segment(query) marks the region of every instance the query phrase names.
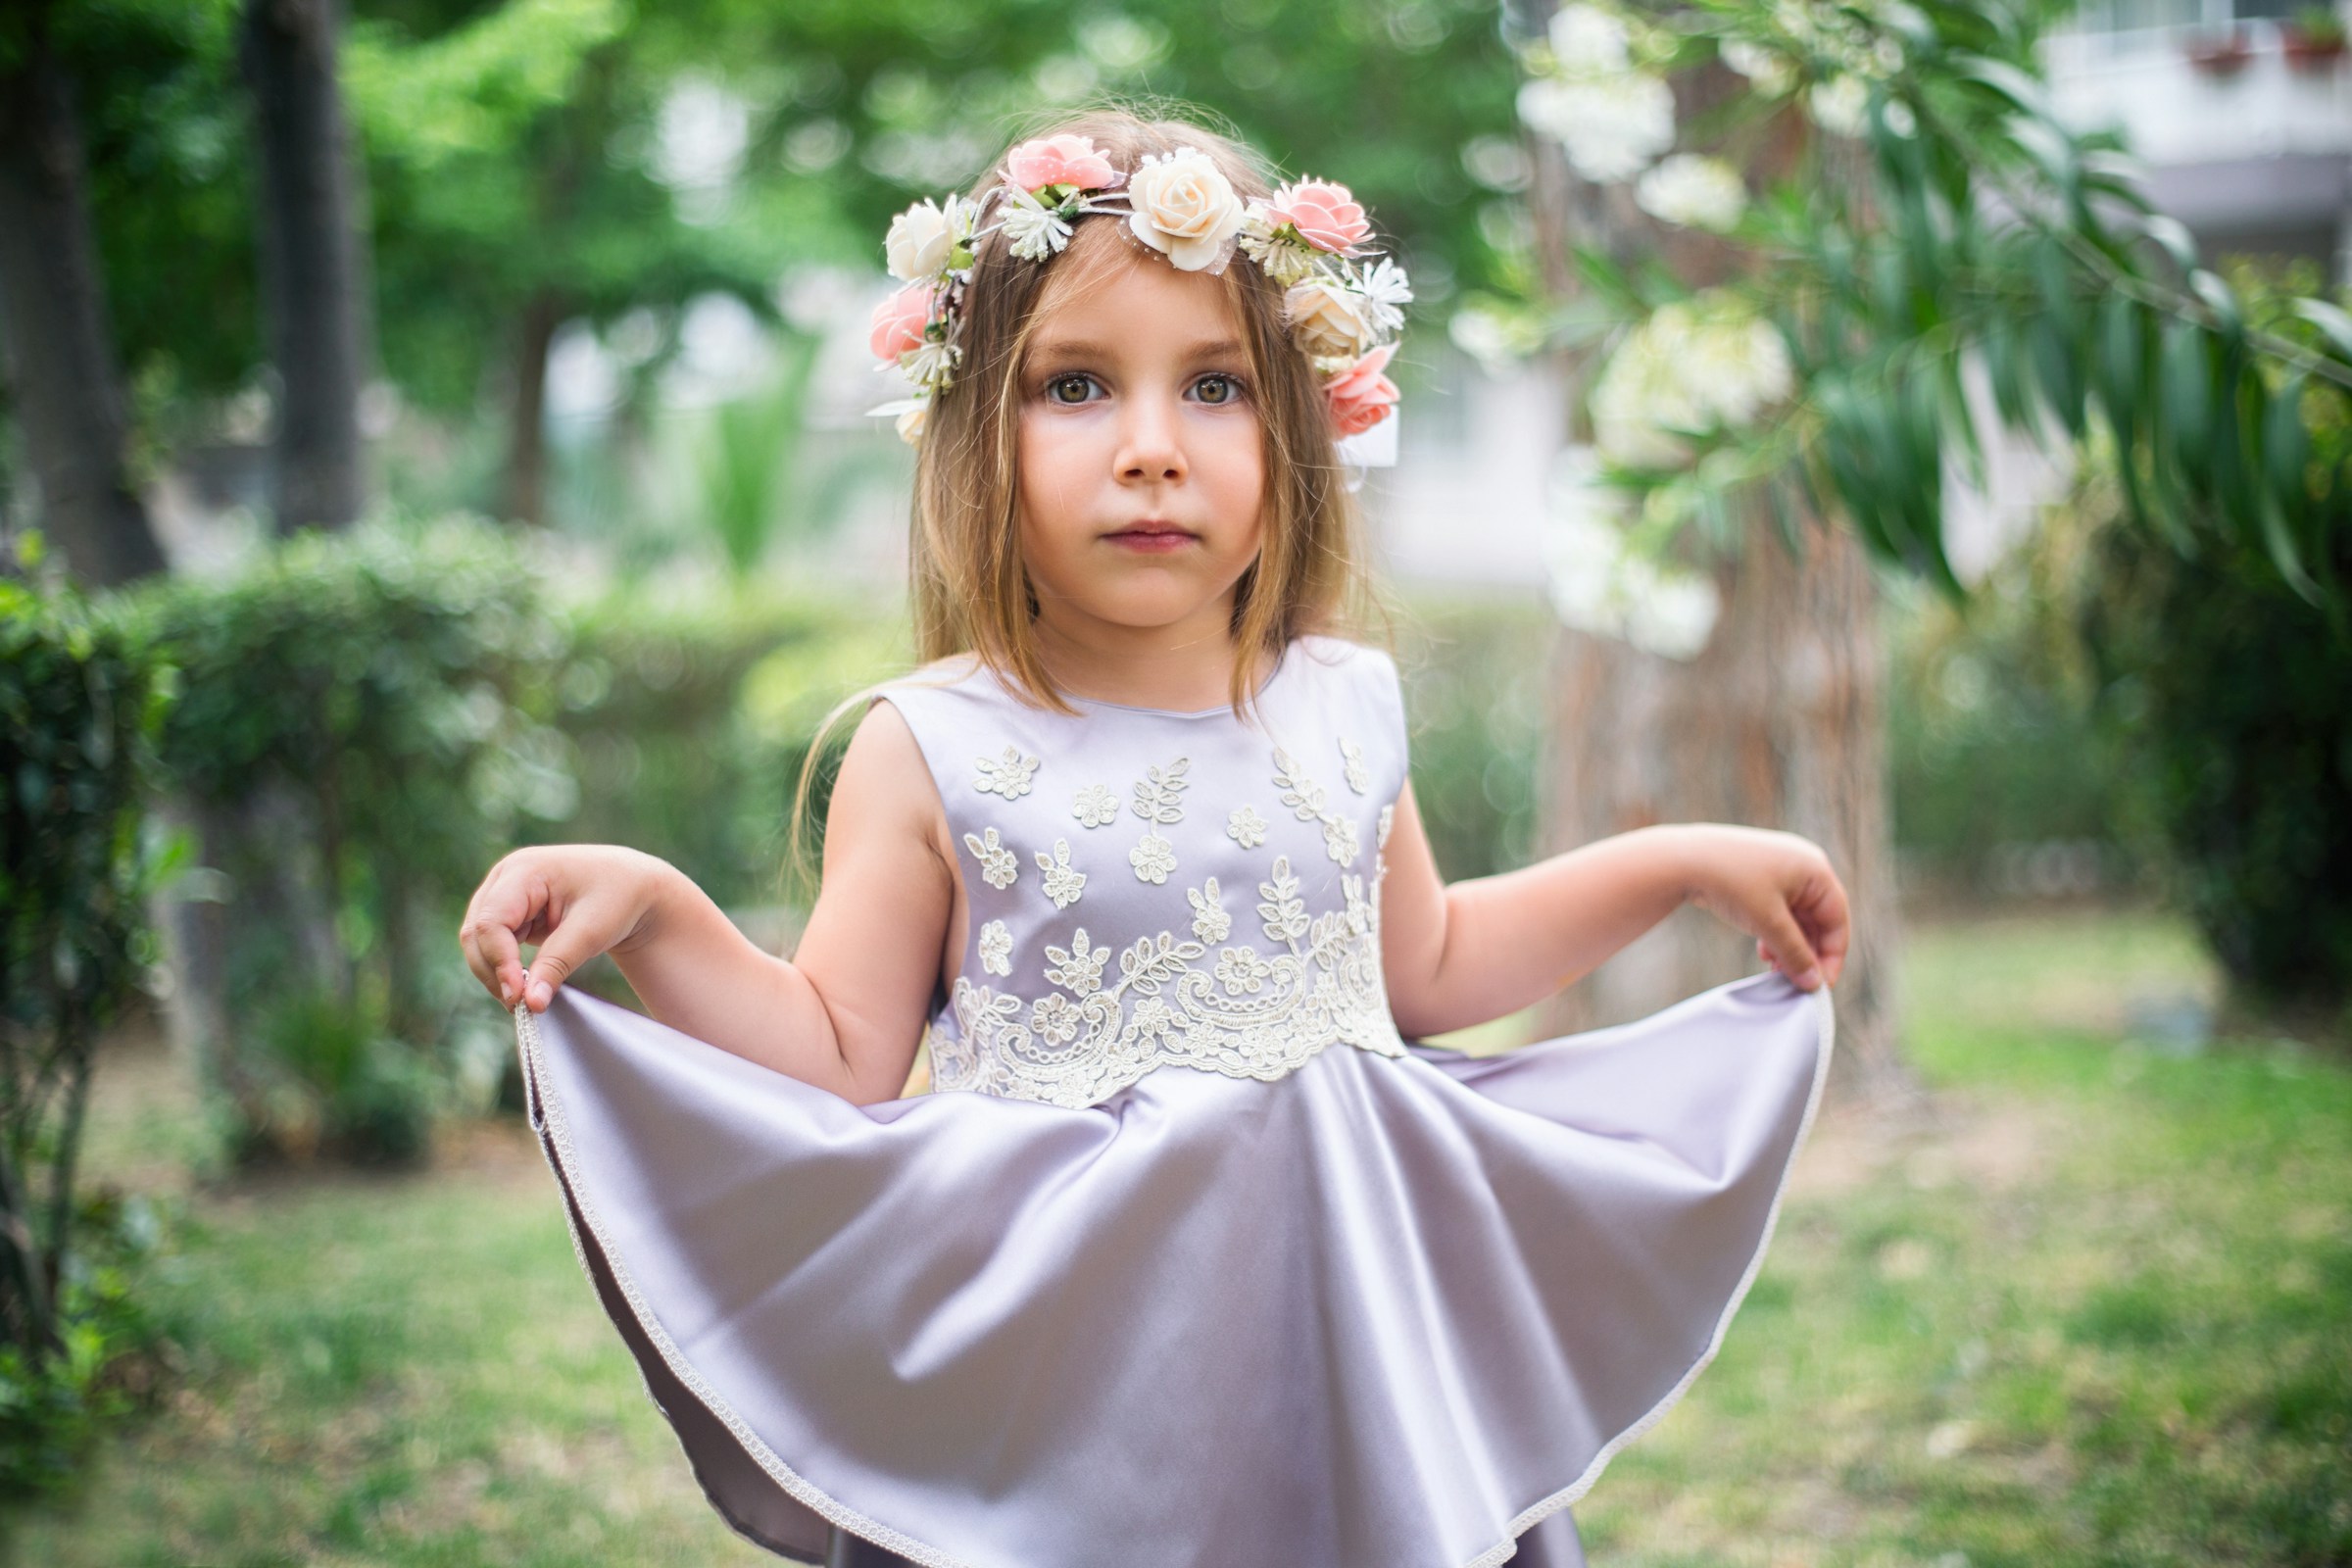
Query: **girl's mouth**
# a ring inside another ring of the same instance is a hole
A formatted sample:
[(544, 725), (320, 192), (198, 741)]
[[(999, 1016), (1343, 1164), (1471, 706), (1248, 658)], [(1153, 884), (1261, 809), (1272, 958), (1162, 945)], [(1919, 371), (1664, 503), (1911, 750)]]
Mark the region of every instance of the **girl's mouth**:
[(1151, 553), (1167, 553), (1181, 548), (1195, 539), (1193, 534), (1171, 523), (1148, 519), (1104, 536), (1114, 545), (1135, 551)]

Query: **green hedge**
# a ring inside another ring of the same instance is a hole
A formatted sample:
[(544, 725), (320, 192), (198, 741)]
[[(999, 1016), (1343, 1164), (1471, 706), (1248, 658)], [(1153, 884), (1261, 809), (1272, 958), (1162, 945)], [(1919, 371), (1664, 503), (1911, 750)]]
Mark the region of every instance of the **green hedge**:
[[(110, 1366), (154, 1338), (121, 1272), (116, 1201), (76, 1194), (77, 1158), (97, 1038), (132, 993), (154, 954), (143, 914), (147, 894), (168, 868), (162, 847), (143, 830), (143, 804), (154, 777), (153, 740), (169, 702), (169, 683), (144, 641), (103, 607), (92, 608), (68, 588), (0, 576), (0, 1029), (6, 1049), (0, 1052), (0, 1495), (46, 1490), (69, 1476), (97, 1425), (124, 1403), (106, 1379)], [(20, 558), (37, 570), (40, 545), (32, 535)]]
[(468, 979), (450, 965), (461, 899), (525, 819), (567, 816), (578, 803), (562, 738), (546, 721), (565, 639), (530, 564), (503, 529), (464, 518), (380, 520), (340, 537), (303, 531), (224, 579), (173, 578), (132, 599), (144, 635), (180, 671), (181, 693), (160, 742), (174, 812), (194, 833), (211, 902), (180, 906), (179, 947), (208, 1077), (227, 1102), (227, 1134), (240, 1157), (304, 1155), (323, 1148), (361, 1161), (412, 1162), (423, 1153), (441, 1083), (496, 1043), (465, 1007)]

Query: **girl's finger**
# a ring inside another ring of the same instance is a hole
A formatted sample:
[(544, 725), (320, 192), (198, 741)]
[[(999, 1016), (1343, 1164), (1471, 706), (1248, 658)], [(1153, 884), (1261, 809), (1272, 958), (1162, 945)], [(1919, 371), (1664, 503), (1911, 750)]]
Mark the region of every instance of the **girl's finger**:
[(1798, 921), (1785, 905), (1771, 909), (1765, 916), (1766, 936), (1779, 957), (1779, 967), (1802, 989), (1814, 989), (1822, 980), (1814, 953)]

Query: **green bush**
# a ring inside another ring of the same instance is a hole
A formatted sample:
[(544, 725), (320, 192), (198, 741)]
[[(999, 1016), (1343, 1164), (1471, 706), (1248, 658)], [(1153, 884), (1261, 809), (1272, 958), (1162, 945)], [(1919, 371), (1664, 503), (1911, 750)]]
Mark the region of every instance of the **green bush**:
[[(230, 1142), (245, 1154), (304, 1152), (329, 1144), (362, 1158), (416, 1147), (433, 1111), (433, 1082), (491, 1073), (512, 1042), (456, 956), (453, 937), (466, 897), (528, 820), (564, 819), (578, 808), (564, 737), (548, 723), (567, 643), (534, 563), (510, 532), (483, 520), (384, 518), (338, 536), (306, 531), (271, 547), (226, 578), (174, 580), (141, 591), (134, 602), (146, 636), (180, 671), (182, 693), (160, 741), (174, 811), (190, 823), (216, 902), (180, 905), (182, 984), (193, 992), (206, 1076), (230, 1104)], [(345, 1049), (352, 1060), (323, 1078), (305, 1054)]]
[[(153, 953), (143, 914), (146, 896), (170, 866), (162, 846), (142, 830), (144, 796), (153, 775), (152, 743), (168, 704), (168, 683), (144, 645), (107, 607), (89, 605), (70, 589), (0, 577), (0, 1490), (40, 1489), (70, 1470), (89, 1433), (110, 1411), (93, 1394), (137, 1323), (119, 1278), (101, 1271), (108, 1239), (74, 1186), (96, 1039), (131, 993)], [(20, 558), (38, 569), (37, 534)]]
[[(2218, 550), (2193, 563), (2100, 527), (2092, 544), (2099, 587), (2077, 611), (2100, 678), (2100, 712), (2139, 764), (2152, 819), (2169, 854), (2168, 887), (2220, 958), (2240, 1005), (2254, 1010), (2314, 1015), (2352, 1036), (2352, 634), (2276, 583), (2276, 573), (2242, 548)], [(2334, 572), (2352, 578), (2352, 530), (2338, 529)]]

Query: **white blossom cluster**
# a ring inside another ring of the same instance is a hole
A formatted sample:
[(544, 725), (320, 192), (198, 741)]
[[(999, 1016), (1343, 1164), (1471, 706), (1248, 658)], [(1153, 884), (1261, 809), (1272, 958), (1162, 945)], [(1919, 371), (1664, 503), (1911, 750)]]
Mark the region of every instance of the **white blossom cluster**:
[(1706, 645), (1720, 612), (1720, 595), (1710, 579), (1664, 565), (1629, 546), (1622, 523), (1626, 497), (1599, 482), (1593, 449), (1570, 446), (1558, 456), (1549, 480), (1550, 512), (1544, 544), (1553, 612), (1562, 623), (1594, 635), (1621, 640), (1651, 654), (1681, 660), (1694, 658)]
[(1547, 47), (1534, 56), (1540, 72), (1523, 84), (1516, 101), (1519, 117), (1532, 127), (1558, 139), (1572, 165), (1583, 177), (1599, 183), (1619, 183), (1635, 176), (1675, 144), (1674, 100), (1664, 77), (1634, 66), (1631, 32), (1623, 17), (1601, 6), (1579, 0), (1556, 11), (1548, 24)]
[(1658, 309), (1630, 332), (1602, 368), (1588, 402), (1599, 454), (1622, 466), (1648, 468), (1677, 467), (1690, 456), (1688, 435), (1750, 428), (1762, 413), (1792, 394), (1795, 376), (1788, 349), (1779, 332), (1735, 294), (1715, 288)]

